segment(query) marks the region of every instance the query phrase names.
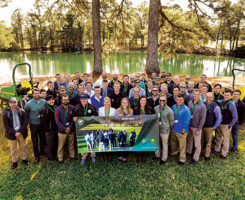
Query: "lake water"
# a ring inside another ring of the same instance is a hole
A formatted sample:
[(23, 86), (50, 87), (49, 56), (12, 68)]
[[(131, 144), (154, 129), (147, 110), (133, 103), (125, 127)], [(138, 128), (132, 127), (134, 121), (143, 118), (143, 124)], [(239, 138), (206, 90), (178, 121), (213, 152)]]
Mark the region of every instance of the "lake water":
[[(92, 72), (93, 64), (93, 54), (71, 53), (36, 53), (18, 52), (20, 53), (12, 52), (0, 52), (0, 83), (12, 81), (12, 70), (15, 65), (22, 62), (27, 62), (31, 64), (33, 76), (49, 76), (58, 73), (62, 74), (67, 73), (73, 74), (77, 71), (83, 73), (87, 72), (88, 73)], [(245, 59), (241, 59), (230, 57), (226, 57), (222, 56), (218, 57), (196, 55), (178, 54), (177, 58), (166, 59), (162, 56), (159, 56), (159, 64), (160, 70), (165, 70), (174, 74), (188, 74), (198, 76), (204, 73), (208, 76), (212, 77), (221, 76), (232, 76), (232, 68), (245, 69)], [(128, 52), (126, 53), (117, 53), (108, 55), (103, 58), (103, 67), (106, 72), (113, 72), (130, 74), (138, 72), (143, 72), (146, 64), (146, 53), (140, 52)], [(17, 71), (16, 77), (21, 78), (26, 76), (27, 72), (25, 67), (20, 67)], [(244, 76), (244, 72), (235, 72), (239, 76)]]

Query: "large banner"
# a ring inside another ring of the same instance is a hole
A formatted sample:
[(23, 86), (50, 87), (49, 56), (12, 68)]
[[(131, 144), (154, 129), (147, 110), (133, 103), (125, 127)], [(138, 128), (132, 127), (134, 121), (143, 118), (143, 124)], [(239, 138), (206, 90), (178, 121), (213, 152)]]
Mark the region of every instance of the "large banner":
[(89, 117), (78, 117), (76, 123), (76, 131), (77, 139), (78, 153), (99, 152), (105, 152), (112, 151), (110, 152), (121, 151), (157, 151), (159, 147), (159, 121), (157, 115), (137, 115), (139, 116), (123, 117), (99, 117), (95, 116)]

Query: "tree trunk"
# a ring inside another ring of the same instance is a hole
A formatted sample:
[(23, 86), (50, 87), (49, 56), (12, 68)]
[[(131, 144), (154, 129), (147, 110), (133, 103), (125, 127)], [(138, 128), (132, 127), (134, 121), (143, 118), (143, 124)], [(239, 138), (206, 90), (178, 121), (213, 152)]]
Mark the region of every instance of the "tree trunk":
[(93, 73), (94, 75), (98, 75), (102, 73), (103, 69), (102, 68), (102, 50), (101, 43), (100, 26), (100, 0), (92, 0), (92, 14), (93, 32), (93, 36), (94, 54), (94, 66)]
[(159, 14), (159, 10), (161, 7), (161, 5), (160, 0), (150, 0), (149, 13), (149, 17), (148, 36), (148, 43), (147, 52), (146, 69), (145, 67), (146, 72), (148, 75), (154, 72), (157, 73), (159, 73), (158, 58), (158, 30)]

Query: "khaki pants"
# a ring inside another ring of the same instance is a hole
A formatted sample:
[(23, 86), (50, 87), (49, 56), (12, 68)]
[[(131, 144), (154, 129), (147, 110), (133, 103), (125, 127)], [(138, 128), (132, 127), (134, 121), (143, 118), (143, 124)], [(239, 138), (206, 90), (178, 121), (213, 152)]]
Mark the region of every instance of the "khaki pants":
[(16, 137), (16, 140), (8, 140), (9, 142), (11, 153), (12, 158), (12, 162), (18, 162), (18, 157), (17, 146), (17, 142), (19, 145), (19, 147), (22, 160), (26, 160), (27, 159), (27, 155), (26, 150), (25, 140), (22, 134), (20, 136)]
[(161, 152), (162, 154), (161, 160), (166, 161), (168, 156), (168, 142), (169, 134), (160, 134), (160, 139), (162, 143), (162, 147), (161, 151), (159, 148), (159, 151), (156, 151), (155, 154), (156, 157), (160, 158)]
[(171, 155), (178, 155), (176, 154), (180, 153), (179, 155), (179, 159), (181, 162), (185, 162), (186, 160), (186, 142), (187, 134), (181, 135), (183, 134), (179, 134), (174, 132), (172, 135), (171, 140)]
[(191, 127), (189, 129), (189, 133), (187, 139), (187, 153), (191, 154), (192, 152), (193, 144), (193, 140), (194, 138), (195, 151), (193, 157), (194, 160), (197, 161), (198, 161), (200, 156), (201, 150), (201, 138), (202, 132), (201, 130), (199, 135), (197, 135), (195, 134), (197, 130), (197, 128)]
[[(86, 159), (88, 155), (88, 153), (82, 153), (81, 156), (82, 154), (82, 159)], [(93, 158), (94, 157), (95, 159), (96, 155), (93, 151), (93, 153), (90, 153), (90, 157)]]
[(202, 129), (202, 148), (204, 143), (205, 143), (205, 157), (210, 157), (211, 151), (211, 147), (212, 143), (213, 133), (214, 130), (215, 129), (206, 127)]
[(68, 146), (69, 154), (70, 158), (74, 158), (75, 157), (74, 140), (74, 133), (64, 134), (58, 133), (58, 150), (57, 154), (58, 158), (59, 161), (63, 161), (64, 151), (64, 146), (67, 138)]
[[(216, 136), (216, 141), (215, 150), (216, 152), (220, 152), (220, 148), (221, 150), (221, 154), (222, 156), (226, 157), (229, 151), (229, 143), (230, 139), (231, 129), (228, 128), (228, 125), (221, 124), (217, 129)], [(223, 144), (222, 149), (221, 149), (221, 145)], [(222, 140), (222, 136), (223, 138), (223, 143)]]

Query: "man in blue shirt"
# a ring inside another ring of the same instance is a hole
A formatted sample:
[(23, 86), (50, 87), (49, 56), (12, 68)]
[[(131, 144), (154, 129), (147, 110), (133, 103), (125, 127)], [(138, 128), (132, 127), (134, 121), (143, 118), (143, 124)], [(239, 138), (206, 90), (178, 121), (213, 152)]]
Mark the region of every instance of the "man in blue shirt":
[(184, 105), (184, 96), (182, 95), (178, 95), (176, 100), (177, 104), (172, 107), (172, 109), (174, 113), (174, 124), (173, 131), (171, 139), (171, 155), (177, 155), (179, 152), (179, 160), (178, 164), (183, 166), (186, 161), (186, 139), (189, 128), (190, 121), (191, 117), (191, 115), (190, 111), (187, 106)]

